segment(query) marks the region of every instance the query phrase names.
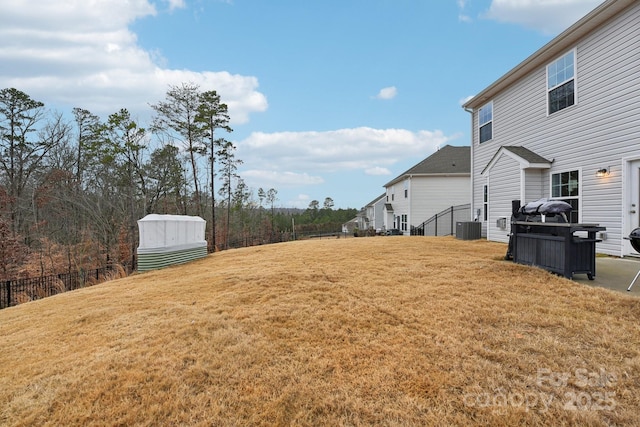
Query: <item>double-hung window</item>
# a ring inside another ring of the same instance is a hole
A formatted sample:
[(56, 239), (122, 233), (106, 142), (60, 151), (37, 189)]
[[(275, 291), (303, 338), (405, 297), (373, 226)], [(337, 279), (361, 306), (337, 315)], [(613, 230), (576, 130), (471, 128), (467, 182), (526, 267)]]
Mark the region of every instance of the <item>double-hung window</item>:
[(479, 142), (482, 143), (492, 139), (493, 135), (492, 126), (493, 119), (492, 116), (493, 104), (491, 102), (480, 108), (478, 113), (479, 131)]
[(547, 78), (548, 114), (552, 114), (575, 104), (575, 94), (576, 90), (575, 73), (575, 51), (573, 50), (563, 56), (547, 66)]
[(567, 219), (572, 223), (579, 223), (579, 199), (580, 195), (579, 188), (579, 171), (577, 170), (552, 174), (552, 183), (551, 194), (553, 199), (565, 201), (573, 207)]
[(402, 214), (401, 217), (401, 230), (403, 231), (407, 231), (408, 227), (407, 225), (408, 223), (408, 217), (406, 214)]

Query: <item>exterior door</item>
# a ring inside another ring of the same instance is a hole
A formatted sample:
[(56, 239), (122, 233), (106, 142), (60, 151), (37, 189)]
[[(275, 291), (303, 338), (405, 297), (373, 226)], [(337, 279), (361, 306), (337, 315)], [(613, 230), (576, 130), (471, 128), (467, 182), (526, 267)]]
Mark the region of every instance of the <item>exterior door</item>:
[[(624, 207), (624, 214), (626, 217), (626, 223), (625, 230), (623, 230), (623, 237), (628, 237), (629, 233), (634, 229), (640, 227), (640, 160), (635, 160), (628, 163), (628, 178), (624, 184), (627, 189), (627, 202)], [(640, 255), (632, 247), (628, 240), (624, 240), (624, 245), (623, 249), (624, 255)]]

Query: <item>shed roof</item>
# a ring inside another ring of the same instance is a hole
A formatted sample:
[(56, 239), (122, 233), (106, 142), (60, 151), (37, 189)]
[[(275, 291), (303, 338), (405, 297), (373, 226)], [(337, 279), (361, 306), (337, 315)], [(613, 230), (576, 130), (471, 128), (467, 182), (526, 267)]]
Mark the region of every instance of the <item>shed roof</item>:
[(637, 0), (607, 0), (593, 10), (552, 40), (475, 96), (462, 106), (466, 109), (475, 109), (481, 107), (492, 99), (498, 94), (536, 69), (547, 64), (575, 45), (579, 41), (637, 2)]
[(196, 216), (179, 215), (161, 214), (149, 214), (137, 221), (140, 222), (164, 221), (171, 222), (205, 222), (205, 220), (200, 217)]
[(530, 163), (550, 163), (550, 161), (543, 157), (528, 149), (524, 147), (518, 146), (503, 146), (504, 149), (514, 154)]
[(470, 146), (455, 146), (447, 145), (398, 176), (383, 186), (387, 187), (411, 175), (470, 175), (471, 167)]
[(519, 162), (523, 169), (534, 168), (541, 169), (550, 168), (552, 162), (530, 150), (524, 147), (518, 146), (501, 146), (480, 174), (483, 174), (493, 167), (502, 154), (505, 154)]

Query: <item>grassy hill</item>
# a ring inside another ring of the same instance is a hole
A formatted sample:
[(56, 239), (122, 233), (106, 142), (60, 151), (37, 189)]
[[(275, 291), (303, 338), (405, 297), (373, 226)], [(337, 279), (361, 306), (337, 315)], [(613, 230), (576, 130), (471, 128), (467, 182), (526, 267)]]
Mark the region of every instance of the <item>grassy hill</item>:
[(452, 238), (380, 237), (302, 241), (220, 252), (190, 264), (137, 275), (0, 311), (0, 425), (551, 425), (632, 425), (640, 418), (640, 299), (584, 285), (503, 260), (505, 245), (481, 241), (459, 241)]

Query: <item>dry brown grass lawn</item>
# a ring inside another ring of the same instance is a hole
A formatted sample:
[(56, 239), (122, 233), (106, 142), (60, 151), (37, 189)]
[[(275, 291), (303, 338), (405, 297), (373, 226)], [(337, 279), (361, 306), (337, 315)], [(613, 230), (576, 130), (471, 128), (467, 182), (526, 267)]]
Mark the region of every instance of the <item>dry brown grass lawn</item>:
[(464, 242), (449, 238), (376, 237), (370, 238), (304, 241), (220, 252), (193, 263), (129, 277), (0, 311), (0, 425), (301, 425), (634, 425), (640, 418), (640, 299), (578, 284), (539, 270), (503, 261), (505, 245), (482, 241)]

